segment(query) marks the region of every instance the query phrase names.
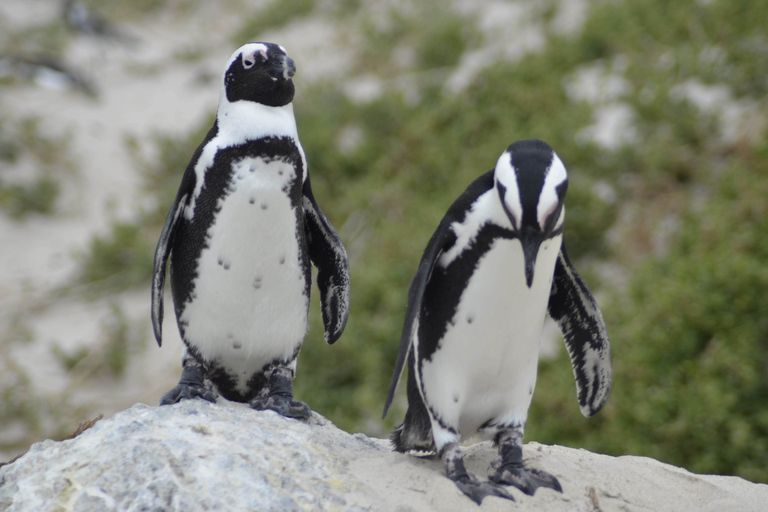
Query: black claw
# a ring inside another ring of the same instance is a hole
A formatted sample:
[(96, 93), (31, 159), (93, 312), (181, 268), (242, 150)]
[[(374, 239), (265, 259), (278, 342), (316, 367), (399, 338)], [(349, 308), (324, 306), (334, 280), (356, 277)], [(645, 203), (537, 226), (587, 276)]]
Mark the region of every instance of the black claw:
[(513, 467), (507, 465), (499, 467), (497, 471), (490, 477), (490, 480), (501, 485), (512, 485), (529, 495), (534, 495), (536, 490), (541, 487), (549, 488), (562, 493), (562, 488), (557, 478), (550, 474), (541, 470), (533, 468)]
[(488, 496), (494, 496), (514, 501), (514, 497), (504, 488), (491, 482), (481, 482), (471, 475), (467, 475), (467, 477), (459, 479), (453, 481), (461, 491), (478, 505), (481, 505), (483, 499)]
[(217, 395), (211, 391), (202, 386), (196, 385), (190, 385), (179, 383), (176, 387), (164, 394), (159, 405), (168, 405), (176, 403), (183, 399), (201, 398), (212, 403), (216, 403)]
[(307, 404), (293, 398), (280, 395), (267, 395), (269, 396), (257, 398), (250, 403), (251, 407), (256, 410), (272, 410), (283, 416), (301, 420), (311, 418), (311, 410)]
[(278, 367), (273, 369), (268, 381), (268, 390), (266, 396), (261, 396), (251, 401), (251, 407), (256, 410), (272, 410), (285, 417), (302, 420), (310, 418), (312, 413), (308, 405), (305, 403), (294, 399), (292, 389), (293, 370), (287, 367)]
[(446, 472), (446, 476), (467, 496), (479, 505), (486, 496), (494, 496), (510, 500), (515, 501), (512, 495), (504, 488), (491, 482), (481, 482), (473, 475), (467, 472), (463, 460), (460, 449), (456, 441), (445, 445), (440, 451), (440, 456), (445, 466)]

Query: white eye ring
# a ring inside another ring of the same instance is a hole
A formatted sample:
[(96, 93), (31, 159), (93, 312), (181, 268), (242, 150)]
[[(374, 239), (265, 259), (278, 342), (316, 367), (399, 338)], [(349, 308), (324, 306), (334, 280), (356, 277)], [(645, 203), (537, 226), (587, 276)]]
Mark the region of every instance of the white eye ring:
[(249, 54), (245, 54), (242, 56), (243, 64), (244, 69), (249, 69), (253, 67), (256, 63), (256, 54), (261, 55), (264, 61), (268, 60), (267, 54), (266, 50), (262, 49), (256, 52)]

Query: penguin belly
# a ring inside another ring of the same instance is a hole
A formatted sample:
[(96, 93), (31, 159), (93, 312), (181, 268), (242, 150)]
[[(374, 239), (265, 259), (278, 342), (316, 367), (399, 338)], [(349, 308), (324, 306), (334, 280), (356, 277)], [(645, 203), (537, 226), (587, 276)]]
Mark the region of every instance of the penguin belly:
[(540, 342), (561, 236), (541, 243), (531, 289), (526, 286), (522, 248), (519, 240), (497, 239), (480, 259), (461, 296), (454, 315), (431, 358), (422, 363), (421, 382), (425, 400), (441, 423), (458, 430), (462, 437), (470, 436), (480, 429), (501, 425), (524, 425), (536, 381)]
[(254, 372), (277, 360), (288, 362), (294, 357), (306, 334), (309, 302), (308, 271), (300, 207), (292, 203), (289, 194), (297, 173), (291, 164), (278, 160), (269, 161), (259, 158), (245, 158), (233, 164), (232, 175), (226, 193), (218, 201), (215, 217), (206, 234), (206, 245), (197, 262), (197, 272), (191, 300), (186, 304), (179, 320), (185, 327), (185, 341), (193, 346), (206, 362), (215, 362), (235, 377), (237, 389), (243, 391)]

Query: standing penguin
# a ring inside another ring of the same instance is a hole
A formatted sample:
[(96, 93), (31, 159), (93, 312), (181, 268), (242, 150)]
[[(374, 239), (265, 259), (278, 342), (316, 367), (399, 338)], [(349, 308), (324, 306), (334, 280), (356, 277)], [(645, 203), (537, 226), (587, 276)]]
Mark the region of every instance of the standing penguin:
[(326, 342), (332, 344), (340, 337), (346, 325), (350, 299), (350, 281), (346, 249), (312, 195), (305, 154), (299, 142), (293, 108), (295, 64), (280, 45), (268, 43), (249, 43), (236, 50), (226, 64), (215, 123), (193, 156), (185, 172), (174, 203), (169, 212), (155, 252), (152, 294), (152, 322), (157, 343), (161, 345), (164, 283), (169, 254), (171, 286), (178, 326), (185, 348), (182, 359), (183, 372), (178, 385), (162, 397), (161, 406), (196, 396), (214, 402), (219, 392), (226, 399), (248, 403), (256, 410), (270, 409), (290, 418), (307, 418), (312, 413), (307, 405), (293, 398), (292, 385), (298, 353), (306, 333), (311, 282), (310, 259), (316, 266)]
[[(409, 369), (407, 392), (408, 406), (404, 422), (393, 430), (391, 438), (396, 451), (436, 451), (443, 461), (448, 478), (479, 505), (486, 495), (514, 499), (503, 486), (511, 484), (529, 495), (542, 486), (562, 491), (555, 476), (523, 465), (522, 450), (523, 431), (536, 380), (540, 339), (547, 312), (560, 326), (571, 359), (581, 411), (586, 417), (597, 413), (608, 399), (612, 376), (611, 352), (606, 327), (594, 298), (569, 261), (562, 240), (567, 182), (566, 168), (550, 146), (540, 140), (523, 140), (510, 145), (498, 160), (495, 168), (474, 181), (449, 209), (428, 244), (411, 285), (399, 352), (384, 410), (386, 416), (407, 357)], [(490, 482), (481, 482), (466, 471), (458, 442), (476, 432), (495, 441), (500, 455)]]

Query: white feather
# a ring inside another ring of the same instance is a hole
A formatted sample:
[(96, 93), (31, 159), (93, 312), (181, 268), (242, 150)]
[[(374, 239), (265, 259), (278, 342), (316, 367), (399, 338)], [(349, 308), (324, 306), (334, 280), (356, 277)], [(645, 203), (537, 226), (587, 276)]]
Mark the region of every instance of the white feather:
[[(526, 285), (522, 249), (519, 240), (498, 239), (480, 260), (460, 299), (457, 310), (431, 359), (423, 362), (422, 375), (417, 375), (418, 384), (431, 411), (439, 411), (441, 422), (459, 429), (461, 437), (472, 436), (485, 421), (508, 425), (525, 423), (536, 380), (540, 341), (556, 262), (562, 239), (559, 235), (542, 243), (537, 257), (533, 282), (530, 288)], [(479, 197), (462, 221), (453, 223), (451, 228), (457, 238), (453, 247), (439, 256), (438, 264), (445, 268), (470, 246), (484, 224), (490, 222), (512, 229), (511, 222), (502, 209), (497, 190), (493, 188)], [(443, 427), (433, 418), (433, 434), (438, 450), (446, 443), (455, 441), (456, 436)], [(413, 349), (417, 350), (418, 318), (415, 324)], [(499, 165), (505, 165), (503, 156)]]
[[(266, 137), (291, 137), (300, 151), (304, 170), (308, 169), (306, 157), (299, 141), (292, 103), (279, 107), (273, 107), (250, 101), (241, 101), (231, 102), (227, 99), (225, 83), (222, 79), (217, 116), (218, 133), (204, 147), (194, 169), (196, 176), (196, 185), (188, 206), (185, 211), (185, 218), (190, 221), (193, 217), (195, 205), (203, 186), (205, 173), (212, 166), (217, 151)], [(248, 43), (234, 52), (225, 66), (225, 72), (238, 57), (244, 52), (252, 54), (256, 52), (266, 51), (267, 47), (259, 43)], [(302, 182), (306, 179), (307, 174), (305, 170)]]
[(496, 239), (490, 251), (483, 256), (462, 295), (455, 315), (431, 359), (423, 363), (421, 384), (428, 404), (441, 415), (443, 423), (458, 425), (462, 438), (472, 434), (489, 419), (498, 424), (524, 424), (536, 379), (540, 340), (550, 292), (554, 267), (562, 237), (557, 237), (543, 243), (537, 259), (533, 285), (528, 289), (525, 280), (522, 249), (518, 240)]
[(456, 241), (450, 249), (442, 253), (438, 259), (438, 264), (444, 268), (451, 264), (461, 253), (471, 246), (482, 226), (490, 221), (503, 226), (511, 227), (509, 220), (499, 206), (498, 193), (494, 187), (483, 194), (475, 201), (462, 222), (455, 222), (450, 226), (456, 237)]
[(553, 159), (547, 171), (542, 189), (537, 204), (537, 220), (541, 228), (544, 229), (547, 218), (555, 209), (559, 203), (559, 198), (557, 194), (557, 187), (567, 180), (567, 172), (563, 163), (557, 155), (553, 153)]
[[(503, 198), (508, 209), (515, 219), (517, 224), (514, 228), (519, 229), (522, 222), (523, 210), (517, 178), (517, 172), (512, 164), (511, 155), (509, 151), (505, 151), (499, 158), (496, 165), (494, 175), (495, 181), (501, 184), (506, 190)], [(498, 195), (498, 190), (493, 190), (494, 193)]]
[(302, 342), (307, 330), (308, 298), (305, 294), (305, 277), (299, 261), (299, 248), (296, 234), (298, 214), (282, 189), (295, 177), (294, 166), (279, 160), (266, 161), (258, 157), (244, 159), (233, 163), (234, 172), (229, 194), (218, 200), (219, 211), (207, 234), (207, 248), (202, 251), (198, 265), (193, 298), (186, 306), (180, 320), (186, 324), (185, 335), (206, 360), (217, 360), (240, 375), (240, 390), (254, 370), (278, 358), (288, 359)]

